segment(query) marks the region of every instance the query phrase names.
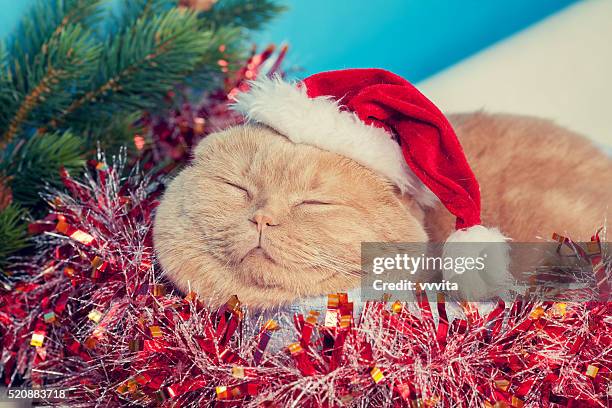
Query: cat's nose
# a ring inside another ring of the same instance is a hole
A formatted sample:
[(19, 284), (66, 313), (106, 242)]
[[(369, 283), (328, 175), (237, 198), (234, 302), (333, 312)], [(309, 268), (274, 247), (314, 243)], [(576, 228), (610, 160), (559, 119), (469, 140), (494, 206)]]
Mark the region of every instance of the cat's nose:
[(251, 219), (251, 221), (258, 225), (257, 226), (258, 232), (261, 232), (265, 226), (271, 226), (278, 225), (278, 223), (271, 215), (264, 213), (260, 212), (256, 212)]

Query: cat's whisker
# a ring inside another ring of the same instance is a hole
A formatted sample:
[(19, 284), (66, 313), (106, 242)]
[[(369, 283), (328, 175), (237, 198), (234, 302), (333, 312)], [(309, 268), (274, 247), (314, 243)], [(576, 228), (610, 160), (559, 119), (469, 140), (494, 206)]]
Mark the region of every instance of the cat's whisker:
[(327, 271), (331, 270), (334, 272), (339, 273), (345, 276), (357, 277), (361, 277), (361, 269), (360, 265), (322, 252), (311, 247), (299, 245), (301, 242), (297, 241), (282, 246), (285, 247), (284, 253), (297, 257), (299, 261), (304, 263), (306, 267), (312, 268), (318, 270)]

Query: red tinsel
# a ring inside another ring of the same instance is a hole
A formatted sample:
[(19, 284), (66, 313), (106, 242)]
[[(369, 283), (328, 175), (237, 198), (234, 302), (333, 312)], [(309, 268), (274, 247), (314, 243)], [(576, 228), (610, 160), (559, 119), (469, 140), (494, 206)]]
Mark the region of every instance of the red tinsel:
[(294, 330), (283, 338), (284, 348), (268, 349), (268, 343), (280, 326), (276, 321), (260, 322), (256, 316), (246, 316), (235, 297), (219, 310), (210, 310), (192, 294), (182, 297), (162, 280), (151, 249), (151, 226), (159, 182), (134, 172), (126, 176), (121, 162), (109, 167), (102, 159), (81, 182), (64, 175), (66, 190), (51, 197), (54, 213), (31, 228), (43, 233), (39, 238), (40, 252), (36, 259), (22, 267), (30, 269), (32, 277), (18, 284), (13, 292), (3, 294), (0, 315), (4, 375), (8, 384), (23, 379), (29, 384), (70, 389), (69, 400), (60, 402), (76, 405), (207, 405), (215, 402), (232, 405), (373, 406), (609, 406), (612, 340), (611, 302), (572, 303), (537, 302), (519, 298), (507, 307), (501, 300), (492, 311), (482, 316), (475, 304), (464, 304), (462, 317), (447, 319), (444, 299), (438, 299), (435, 313), (423, 294), (416, 305), (378, 302), (367, 303), (360, 316), (353, 317), (352, 305), (343, 293), (330, 296), (325, 317), (315, 312), (294, 315)]

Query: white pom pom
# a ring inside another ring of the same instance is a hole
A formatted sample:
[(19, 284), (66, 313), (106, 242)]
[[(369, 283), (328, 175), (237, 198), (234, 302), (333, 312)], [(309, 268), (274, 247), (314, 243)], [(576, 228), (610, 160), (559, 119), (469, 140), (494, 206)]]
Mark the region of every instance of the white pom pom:
[(505, 237), (497, 228), (488, 229), (480, 224), (466, 229), (456, 231), (450, 235), (444, 246), (444, 257), (450, 257), (456, 259), (462, 257), (469, 257), (473, 258), (484, 257), (485, 268), (481, 271), (470, 271), (459, 274), (454, 270), (444, 270), (443, 276), (445, 280), (458, 283), (463, 299), (470, 301), (483, 300), (498, 294), (503, 290), (507, 290), (515, 280), (509, 271), (509, 238)]

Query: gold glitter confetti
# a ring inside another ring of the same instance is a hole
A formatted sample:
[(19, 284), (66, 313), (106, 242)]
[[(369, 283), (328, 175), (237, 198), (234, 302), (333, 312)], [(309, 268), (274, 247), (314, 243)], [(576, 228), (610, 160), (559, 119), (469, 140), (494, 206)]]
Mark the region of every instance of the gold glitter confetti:
[(150, 326), (149, 329), (152, 337), (157, 338), (157, 337), (161, 337), (163, 334), (161, 329), (160, 326), (154, 325), (155, 326)]
[(278, 323), (274, 320), (268, 320), (264, 326), (264, 330), (267, 331), (274, 331), (279, 329)]
[(315, 311), (310, 311), (305, 319), (307, 323), (312, 324), (314, 325), (317, 321), (319, 316), (319, 312)]
[(243, 367), (236, 366), (232, 367), (232, 375), (234, 378), (241, 379), (245, 377), (245, 371), (244, 367)]
[(599, 370), (599, 368), (598, 367), (593, 365), (589, 365), (586, 370), (586, 375), (592, 378), (594, 378), (596, 377)]
[(296, 342), (289, 345), (287, 347), (291, 354), (294, 355), (299, 353), (303, 350), (300, 344)]
[(534, 320), (536, 320), (538, 319), (545, 314), (545, 313), (544, 309), (540, 306), (537, 306), (530, 314), (530, 318)]
[(43, 344), (45, 339), (45, 332), (41, 331), (35, 331), (32, 335), (32, 337), (30, 343), (31, 346), (40, 347), (42, 347)]
[(102, 317), (102, 313), (96, 309), (94, 309), (88, 313), (88, 318), (96, 323), (99, 323)]
[(385, 378), (383, 373), (382, 372), (378, 367), (375, 366), (371, 369), (370, 374), (370, 375), (374, 382), (377, 384), (383, 380)]
[(74, 240), (83, 244), (87, 245), (91, 244), (92, 241), (93, 243), (94, 238), (89, 234), (80, 230), (75, 230), (70, 236), (70, 238)]
[(499, 389), (503, 391), (507, 391), (509, 387), (510, 383), (508, 380), (498, 380), (496, 381), (495, 382), (495, 386)]
[(150, 290), (153, 295), (153, 296), (158, 297), (164, 296), (166, 293), (166, 289), (164, 285), (162, 284), (155, 284), (151, 286)]

